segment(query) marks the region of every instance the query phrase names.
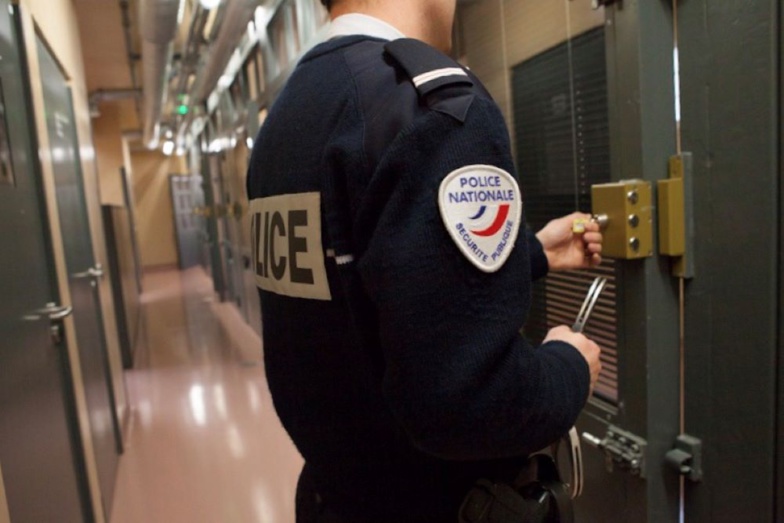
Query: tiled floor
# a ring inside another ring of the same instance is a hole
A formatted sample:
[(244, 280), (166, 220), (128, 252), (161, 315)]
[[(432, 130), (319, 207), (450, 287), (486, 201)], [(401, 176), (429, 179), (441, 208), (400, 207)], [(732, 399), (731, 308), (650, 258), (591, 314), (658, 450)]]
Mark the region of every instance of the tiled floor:
[(232, 336), (227, 336), (225, 326), (233, 316), (224, 309), (231, 306), (213, 303), (211, 283), (199, 268), (183, 272), (156, 272), (145, 277), (144, 333), (137, 355), (136, 368), (126, 374), (132, 412), (126, 451), (121, 460), (110, 523), (293, 523), (295, 487), (302, 461), (275, 415), (260, 362), (260, 341), (250, 328), (237, 320), (230, 327)]

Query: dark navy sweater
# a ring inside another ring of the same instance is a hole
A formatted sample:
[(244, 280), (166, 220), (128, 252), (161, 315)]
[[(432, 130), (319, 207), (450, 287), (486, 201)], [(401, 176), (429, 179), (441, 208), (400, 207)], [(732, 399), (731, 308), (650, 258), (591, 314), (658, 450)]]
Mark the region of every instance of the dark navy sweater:
[[(478, 81), (448, 84), (423, 97), (406, 71), (385, 50), (383, 41), (360, 36), (339, 38), (316, 47), (301, 61), (272, 109), (255, 143), (247, 185), (254, 215), (254, 259), (260, 275), (270, 282), (269, 265), (284, 284), (260, 289), (266, 371), (275, 407), (283, 424), (312, 470), (320, 495), (334, 511), (366, 522), (454, 522), (462, 498), (477, 478), (513, 479), (524, 456), (555, 441), (573, 425), (588, 396), (589, 374), (586, 362), (573, 346), (555, 341), (534, 349), (519, 333), (529, 310), (532, 277), (542, 277), (548, 268), (541, 246), (532, 234), (520, 234), (509, 258), (498, 272), (484, 273), (470, 263), (449, 236), (438, 210), (438, 189), (445, 176), (466, 165), (486, 164), (515, 173), (507, 131), (500, 111)], [(317, 270), (304, 269), (315, 257), (326, 273), (328, 297), (300, 298), (284, 281), (292, 277), (305, 287), (317, 280)], [(300, 194), (318, 195), (318, 216), (282, 212), (276, 224), (275, 215), (289, 200), (275, 197)], [(321, 246), (302, 238), (315, 226), (320, 227)]]

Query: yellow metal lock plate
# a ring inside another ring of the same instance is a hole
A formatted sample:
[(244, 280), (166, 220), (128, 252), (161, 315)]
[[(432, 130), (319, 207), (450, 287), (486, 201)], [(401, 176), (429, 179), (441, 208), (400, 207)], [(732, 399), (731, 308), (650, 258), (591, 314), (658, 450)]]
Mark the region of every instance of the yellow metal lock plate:
[(652, 205), (652, 190), (650, 182), (642, 180), (629, 180), (619, 182), (592, 186), (592, 211), (594, 215), (606, 215), (608, 224), (604, 230), (603, 255), (610, 258), (625, 259), (638, 259), (653, 256)]

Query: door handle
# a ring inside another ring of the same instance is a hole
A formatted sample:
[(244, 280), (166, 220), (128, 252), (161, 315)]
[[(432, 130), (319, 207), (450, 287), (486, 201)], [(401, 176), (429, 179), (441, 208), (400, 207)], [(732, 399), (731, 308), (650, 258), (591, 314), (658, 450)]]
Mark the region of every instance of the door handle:
[(73, 308), (70, 306), (58, 306), (55, 302), (50, 302), (45, 307), (23, 317), (24, 320), (29, 321), (37, 321), (45, 317), (50, 321), (62, 321), (73, 313)]
[(72, 278), (77, 279), (95, 278), (96, 279), (102, 278), (104, 274), (101, 264), (96, 264), (96, 266), (90, 268), (85, 271), (77, 273), (72, 274)]

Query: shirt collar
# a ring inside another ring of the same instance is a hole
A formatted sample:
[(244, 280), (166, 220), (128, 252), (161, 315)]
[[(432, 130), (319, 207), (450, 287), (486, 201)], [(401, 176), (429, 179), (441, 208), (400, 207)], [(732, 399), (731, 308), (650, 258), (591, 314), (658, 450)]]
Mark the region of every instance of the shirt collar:
[(357, 13), (349, 13), (351, 14), (341, 15), (333, 20), (327, 33), (326, 39), (330, 40), (334, 38), (346, 36), (360, 35), (373, 37), (385, 40), (393, 40), (405, 38), (405, 35), (393, 26), (384, 21), (374, 17)]

